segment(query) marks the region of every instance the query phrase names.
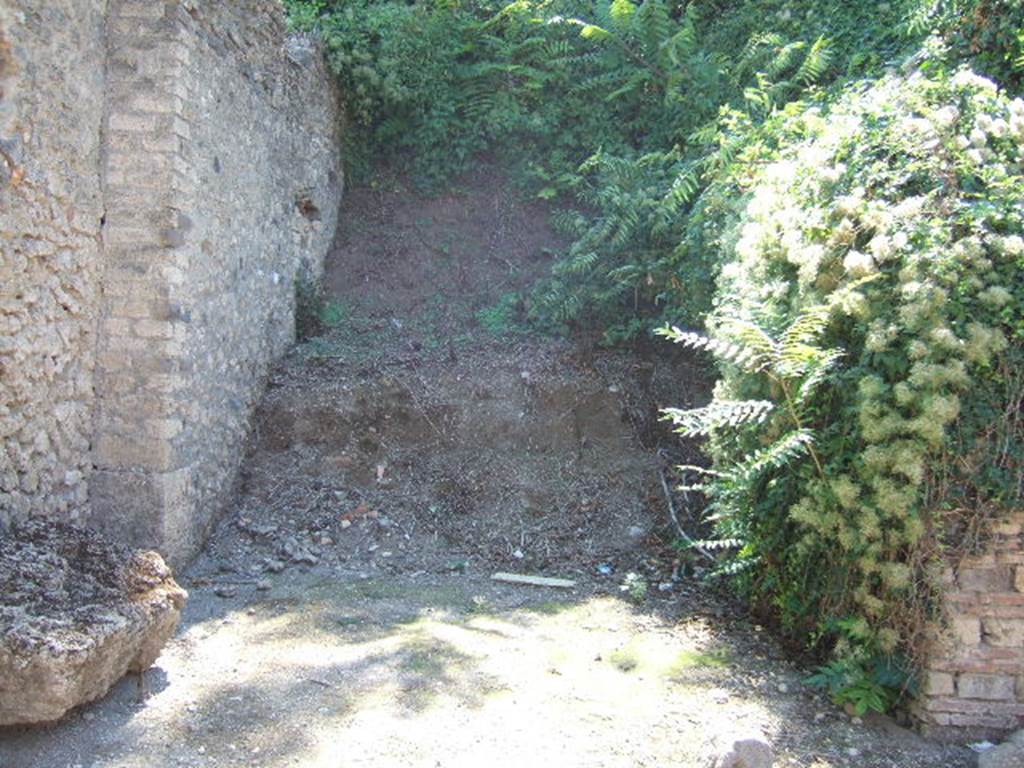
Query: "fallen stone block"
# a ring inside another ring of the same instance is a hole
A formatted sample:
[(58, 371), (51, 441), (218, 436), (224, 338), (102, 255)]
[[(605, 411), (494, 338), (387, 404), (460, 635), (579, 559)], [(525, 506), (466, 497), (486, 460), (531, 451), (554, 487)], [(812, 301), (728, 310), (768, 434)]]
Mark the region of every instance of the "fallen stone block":
[(93, 531), (37, 518), (0, 533), (0, 726), (54, 721), (74, 707), (103, 696), (115, 682), (128, 672), (140, 673), (151, 666), (176, 629), (188, 594), (175, 583), (170, 570), (158, 553), (137, 551), (107, 542)]

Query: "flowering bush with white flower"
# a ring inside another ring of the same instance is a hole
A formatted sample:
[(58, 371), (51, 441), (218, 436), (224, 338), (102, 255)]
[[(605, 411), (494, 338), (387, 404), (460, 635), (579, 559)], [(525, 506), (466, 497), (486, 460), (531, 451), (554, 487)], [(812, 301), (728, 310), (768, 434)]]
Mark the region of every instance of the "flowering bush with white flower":
[(756, 428), (712, 430), (711, 451), (721, 478), (792, 428), (814, 436), (808, 448), (765, 475), (741, 501), (719, 495), (715, 510), (721, 535), (738, 539), (737, 561), (747, 561), (743, 583), (753, 596), (774, 609), (790, 631), (814, 642), (836, 641), (839, 657), (914, 655), (934, 614), (938, 564), (1003, 511), (1021, 503), (1022, 397), (1024, 390), (1024, 101), (1008, 99), (990, 82), (964, 69), (952, 75), (918, 72), (852, 88), (827, 114), (811, 109), (793, 118), (803, 140), (782, 150), (777, 161), (748, 175), (750, 199), (723, 245), (716, 311), (709, 325), (718, 344), (750, 345), (750, 328), (764, 328), (766, 338), (785, 338), (790, 325), (811, 307), (827, 307), (830, 319), (819, 337), (803, 340), (808, 347), (845, 351), (826, 386), (795, 409), (791, 396), (803, 383), (766, 375), (763, 367), (725, 362), (716, 396), (720, 401), (770, 401), (779, 406)]

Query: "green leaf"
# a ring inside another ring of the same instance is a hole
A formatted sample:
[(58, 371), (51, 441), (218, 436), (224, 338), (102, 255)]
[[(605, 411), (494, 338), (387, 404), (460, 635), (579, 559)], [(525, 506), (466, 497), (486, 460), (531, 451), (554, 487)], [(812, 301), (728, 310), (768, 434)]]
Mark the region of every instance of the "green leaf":
[(604, 40), (612, 36), (609, 31), (592, 24), (584, 24), (580, 32), (580, 36), (585, 39), (592, 40)]
[(610, 7), (610, 15), (619, 27), (625, 27), (630, 19), (636, 11), (636, 6), (629, 0), (613, 0)]

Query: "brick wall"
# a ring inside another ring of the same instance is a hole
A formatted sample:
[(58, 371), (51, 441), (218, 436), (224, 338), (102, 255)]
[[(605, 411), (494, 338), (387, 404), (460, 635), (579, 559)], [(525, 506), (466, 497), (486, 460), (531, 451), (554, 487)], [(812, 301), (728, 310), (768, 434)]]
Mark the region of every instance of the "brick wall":
[(278, 0), (60, 0), (44, 3), (20, 0), (0, 6), (0, 234), (0, 448), (0, 526), (14, 517), (39, 514), (83, 520), (131, 543), (156, 547), (178, 565), (195, 553), (233, 485), (251, 410), (270, 362), (292, 338), (295, 279), (318, 274), (333, 232), (341, 190), (338, 96), (316, 48), (287, 34)]
[(190, 94), (187, 76), (192, 51), (181, 5), (143, 0), (110, 0), (106, 33), (107, 55), (104, 184), (105, 209), (103, 286), (96, 373), (97, 401), (94, 450), (95, 470), (91, 498), (95, 524), (128, 541), (167, 549), (167, 543), (193, 528), (188, 520), (170, 520), (167, 513), (178, 504), (190, 477), (172, 441), (181, 424), (174, 399), (188, 390), (190, 376), (183, 349), (187, 328), (179, 321), (181, 302), (187, 300), (188, 255), (181, 248), (182, 200), (189, 185), (187, 146), (189, 127), (180, 115)]
[(1024, 726), (1024, 535), (1024, 512), (1019, 512), (995, 527), (993, 540), (985, 555), (965, 559), (945, 574), (947, 622), (936, 641), (922, 685), (922, 694), (913, 712), (927, 735), (950, 741), (1001, 737)]

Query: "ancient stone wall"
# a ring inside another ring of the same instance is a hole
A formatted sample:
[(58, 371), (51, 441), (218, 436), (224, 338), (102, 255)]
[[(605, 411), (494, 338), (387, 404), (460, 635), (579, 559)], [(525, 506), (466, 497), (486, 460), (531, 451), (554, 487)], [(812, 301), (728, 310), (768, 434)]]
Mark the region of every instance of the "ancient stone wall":
[[(107, 0), (65, 0), (67, 20), (54, 19), (54, 11), (27, 12), (52, 50), (28, 40), (21, 58), (27, 71), (56, 67), (70, 89), (83, 69), (93, 77), (88, 99), (53, 93), (64, 112), (48, 112), (38, 131), (57, 144), (34, 156), (40, 169), (75, 171), (65, 186), (90, 203), (84, 240), (67, 247), (83, 273), (83, 331), (67, 354), (75, 388), (70, 396), (34, 371), (33, 363), (44, 350), (38, 336), (65, 339), (55, 321), (27, 307), (30, 287), (43, 285), (47, 275), (31, 273), (5, 303), (25, 329), (24, 353), (8, 362), (26, 381), (21, 398), (2, 399), (16, 417), (16, 451), (0, 471), (0, 515), (73, 513), (124, 541), (156, 547), (178, 564), (195, 552), (232, 486), (251, 408), (261, 390), (266, 369), (292, 338), (295, 282), (299, 275), (316, 276), (333, 232), (341, 190), (337, 95), (315, 47), (287, 36), (280, 4), (274, 0)], [(83, 426), (72, 449), (58, 455), (31, 422), (34, 417)], [(2, 210), (3, 233), (35, 247), (41, 213), (28, 211), (8, 223)], [(54, 188), (41, 191), (41, 208), (67, 207)], [(66, 396), (78, 422), (53, 409)], [(34, 82), (14, 73), (20, 89), (36, 90)], [(34, 113), (14, 104), (17, 120), (32, 119)], [(48, 461), (54, 465), (45, 482), (34, 481)], [(78, 30), (70, 40), (62, 36), (64, 28)]]
[(926, 672), (915, 714), (927, 734), (942, 739), (962, 742), (969, 739), (998, 738), (1024, 727), (1024, 512), (1020, 512), (996, 526), (986, 554), (967, 558), (947, 571), (945, 578), (948, 624), (937, 641)]
[(4, 0), (0, 5), (0, 526), (12, 518), (40, 514), (83, 520), (87, 507), (94, 396), (94, 367), (101, 256), (100, 234), (103, 205), (100, 177), (105, 52), (102, 46), (106, 0)]
[(108, 25), (108, 119), (110, 151), (107, 162), (107, 285), (119, 287), (108, 293), (101, 333), (97, 474), (92, 501), (96, 522), (140, 543), (156, 543), (175, 562), (197, 550), (214, 515), (231, 489), (251, 408), (261, 389), (268, 362), (291, 340), (295, 277), (301, 272), (316, 273), (331, 236), (340, 193), (337, 99), (316, 52), (287, 41), (280, 4), (268, 0), (151, 3), (144, 0), (112, 0)]

